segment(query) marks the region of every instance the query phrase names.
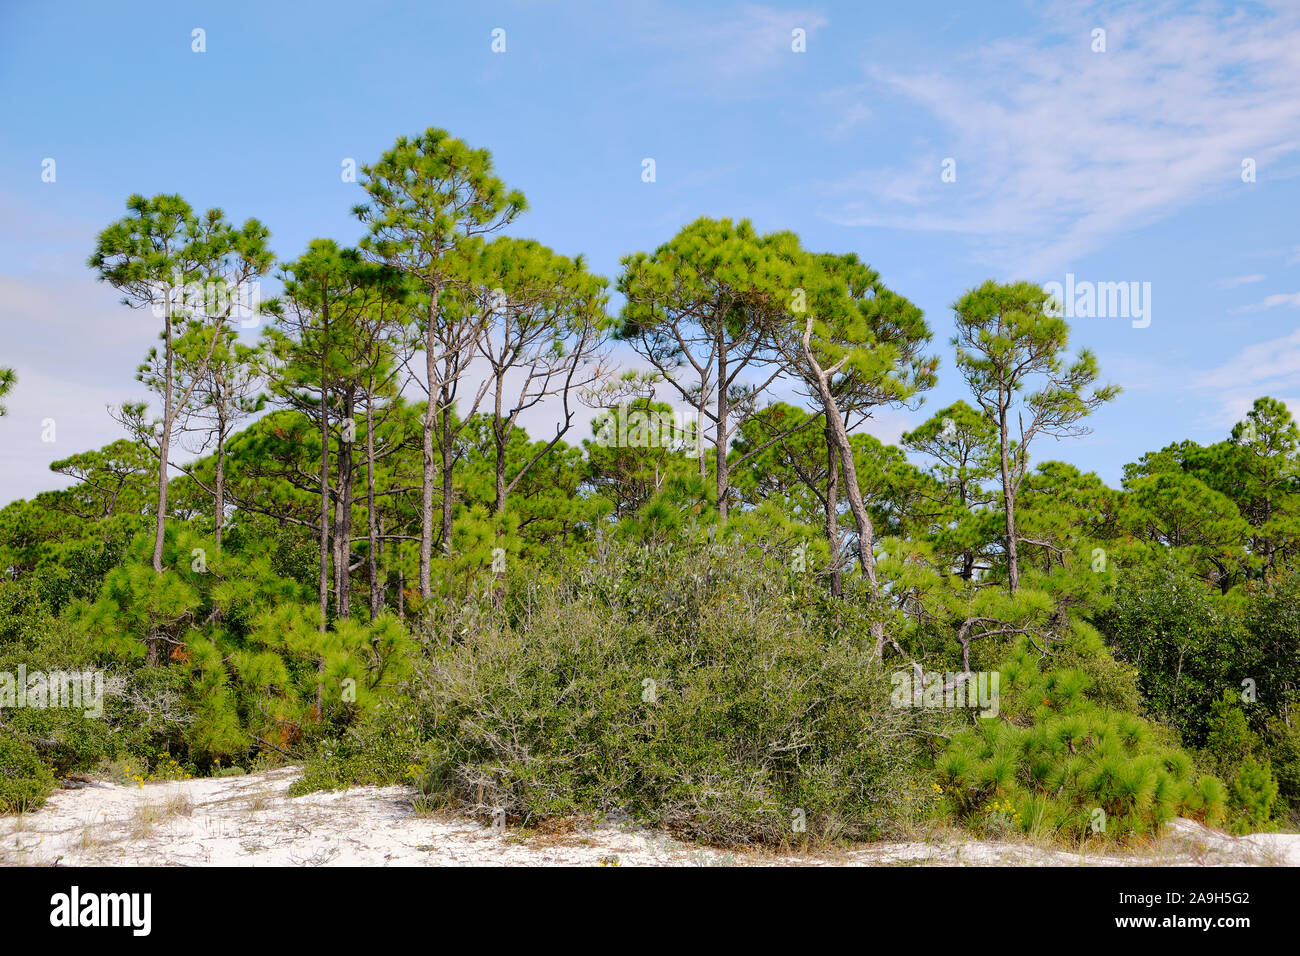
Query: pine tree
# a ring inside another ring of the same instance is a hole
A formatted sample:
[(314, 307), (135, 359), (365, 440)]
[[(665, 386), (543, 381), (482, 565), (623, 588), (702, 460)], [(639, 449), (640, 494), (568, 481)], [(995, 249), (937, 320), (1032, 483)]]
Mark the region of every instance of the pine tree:
[[(268, 269), (273, 258), (267, 247), (268, 231), (253, 218), (237, 229), (228, 223), (219, 209), (211, 209), (200, 218), (179, 195), (159, 195), (149, 199), (135, 194), (127, 200), (128, 215), (102, 230), (89, 263), (101, 279), (123, 292), (122, 303), (134, 308), (150, 307), (163, 321), (163, 350), (156, 375), (148, 367), (141, 371), (141, 379), (157, 387), (163, 398), (163, 414), (157, 432), (158, 486), (153, 564), (155, 573), (163, 573), (162, 555), (167, 513), (168, 468), (174, 425), (185, 410), (223, 335), (210, 332), (206, 354), (196, 355), (190, 381), (177, 395), (174, 375), (177, 339), (195, 327), (222, 328), (233, 315), (251, 284)], [(136, 405), (123, 408), (123, 421), (142, 438), (153, 436), (143, 425), (143, 406)]]
[[(536, 242), (502, 237), (472, 251), (465, 294), (486, 317), (485, 333), (477, 341), (478, 354), (487, 362), (495, 461), (495, 512), (505, 511), (508, 494), (572, 427), (577, 396), (608, 374), (603, 346), (608, 324), (606, 280), (587, 272), (584, 261), (562, 257)], [(552, 397), (560, 398), (561, 414), (553, 436), (507, 478), (507, 446), (521, 414)], [(512, 375), (519, 379), (518, 387), (506, 384)]]
[[(783, 371), (776, 336), (784, 318), (792, 258), (798, 255), (798, 240), (790, 232), (760, 236), (749, 221), (698, 219), (653, 252), (624, 257), (617, 289), (626, 297), (619, 333), (697, 413), (698, 423), (713, 447), (717, 505), (724, 521), (730, 506), (730, 470), (745, 460), (728, 461), (729, 442), (740, 426), (759, 409), (759, 400)], [(747, 372), (760, 376), (756, 383), (742, 379)], [(701, 479), (707, 474), (703, 456), (699, 463)]]
[[(12, 389), (17, 381), (17, 376), (13, 369), (0, 367), (0, 399), (3, 399)], [(7, 407), (0, 403), (0, 418), (7, 414)]]
[[(417, 138), (402, 137), (372, 165), (361, 167), (368, 201), (354, 209), (371, 231), (361, 244), (367, 254), (402, 271), (421, 287), (420, 317), (415, 320), (423, 337), (426, 402), (424, 427), (419, 584), (422, 599), (431, 598), (431, 559), (434, 537), (433, 504), (436, 472), (440, 470), (442, 497), (441, 542), (444, 549), (450, 548), (454, 502), (452, 476), (456, 455), (453, 419), (460, 380), (483, 333), (483, 315), (474, 310), (446, 311), (448, 287), (458, 279), (451, 256), (464, 241), (496, 232), (514, 220), (527, 207), (522, 193), (508, 190), (494, 172), (489, 152), (474, 149), (440, 129), (431, 128)], [(439, 437), (440, 456), (435, 460), (434, 437)]]
[[(1094, 354), (1082, 349), (1074, 362), (1066, 366), (1063, 356), (1068, 344), (1068, 325), (1054, 309), (1049, 294), (1029, 282), (1001, 285), (990, 280), (962, 297), (955, 305), (957, 335), (951, 340), (957, 354), (957, 365), (977, 404), (997, 429), (999, 465), (1005, 521), (1005, 545), (1009, 589), (1013, 595), (1019, 585), (1018, 536), (1015, 520), (1016, 498), (1028, 466), (1029, 447), (1038, 436), (1075, 437), (1088, 433), (1081, 421), (1100, 405), (1114, 398), (1120, 390), (1112, 385), (1094, 387), (1099, 372)], [(1018, 398), (1031, 383), (1038, 383), (1038, 390)]]

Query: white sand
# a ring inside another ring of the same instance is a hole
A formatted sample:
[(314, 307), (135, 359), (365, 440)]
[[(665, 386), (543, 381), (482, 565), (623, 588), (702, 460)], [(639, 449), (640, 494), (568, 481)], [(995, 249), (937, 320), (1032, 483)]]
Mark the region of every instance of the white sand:
[(41, 811), (19, 817), (0, 817), (0, 864), (124, 865), (562, 865), (1300, 865), (1300, 835), (1227, 836), (1187, 820), (1178, 820), (1157, 846), (1130, 853), (1080, 854), (1008, 842), (972, 841), (949, 833), (925, 842), (865, 844), (852, 849), (784, 856), (757, 852), (730, 852), (693, 846), (644, 829), (613, 824), (544, 833), (507, 828), (502, 833), (473, 820), (446, 815), (418, 816), (411, 807), (412, 790), (402, 787), (372, 788), (289, 797), (286, 792), (299, 771), (285, 768), (253, 775), (126, 786), (106, 784), (56, 792)]

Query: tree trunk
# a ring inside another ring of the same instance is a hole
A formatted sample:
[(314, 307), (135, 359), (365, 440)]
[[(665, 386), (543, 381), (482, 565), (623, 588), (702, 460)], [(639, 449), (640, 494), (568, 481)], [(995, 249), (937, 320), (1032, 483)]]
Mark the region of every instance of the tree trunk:
[(496, 479), (494, 513), (499, 514), (504, 512), (506, 504), (506, 484), (505, 479), (506, 451), (505, 442), (499, 442), (496, 451)]
[(336, 617), (345, 619), (350, 616), (351, 571), (352, 506), (354, 498), (354, 454), (353, 441), (347, 438), (349, 423), (354, 437), (355, 386), (349, 385), (342, 392), (342, 418), (345, 432), (340, 441), (337, 473), (338, 487), (335, 522), (336, 532), (335, 552), (336, 556)]
[[(973, 575), (975, 552), (969, 549), (962, 551), (962, 568), (960, 574), (962, 580), (969, 582)], [(969, 495), (966, 482), (964, 478), (959, 481), (959, 501), (962, 513), (966, 513), (969, 509)], [(964, 473), (966, 462), (964, 458), (961, 464)]]
[(729, 413), (726, 383), (726, 351), (724, 345), (724, 334), (720, 329), (717, 336), (718, 357), (717, 364), (718, 388), (717, 411), (717, 439), (715, 451), (716, 473), (716, 484), (720, 519), (725, 522), (728, 517), (729, 477), (727, 465), (727, 422)]
[(331, 496), (333, 504), (331, 542), (333, 568), (332, 577), (332, 586), (334, 594), (334, 614), (336, 620), (343, 616), (343, 586), (342, 582), (344, 562), (342, 532), (342, 509), (341, 504), (342, 484), (342, 448), (338, 455), (340, 468), (335, 469), (336, 480), (340, 482), (338, 490), (331, 488)]
[(322, 633), (326, 630), (328, 615), (329, 579), (329, 507), (328, 438), (325, 422), (325, 413), (322, 408), (322, 421), (321, 436), (323, 444), (321, 459), (321, 492), (319, 554), (319, 608), (320, 612), (319, 629)]
[(842, 596), (842, 573), (840, 564), (839, 535), (837, 518), (839, 474), (838, 450), (829, 425), (825, 430), (828, 472), (828, 479), (826, 497), (826, 517), (825, 528), (831, 557), (830, 590), (832, 596), (837, 598)]
[(325, 348), (322, 344), (319, 424), (321, 445), (320, 456), (319, 598), (320, 619), (318, 628), (323, 634), (327, 628), (329, 587), (329, 445), (328, 414), (329, 392), (326, 373)]
[(705, 453), (705, 429), (707, 420), (705, 399), (706, 391), (701, 387), (700, 396), (700, 403), (697, 410), (695, 438), (700, 480), (702, 484), (707, 477), (707, 469)]
[(368, 390), (366, 402), (367, 447), (366, 451), (367, 471), (367, 500), (369, 603), (370, 620), (374, 621), (378, 617), (381, 597), (378, 570), (378, 540), (375, 489), (374, 465), (375, 461), (374, 433), (373, 394)]
[(497, 374), (494, 403), (493, 432), (495, 448), (495, 494), (494, 513), (499, 514), (504, 512), (506, 503), (506, 482), (505, 478), (509, 425), (503, 421), (502, 393), (504, 385), (503, 375)]
[(442, 495), (442, 519), (440, 544), (442, 553), (450, 553), (452, 545), (452, 532), (454, 503), (453, 480), (453, 437), (450, 431), (452, 410), (448, 407), (450, 403), (449, 399), (443, 403), (442, 420), (441, 463)]
[[(823, 370), (813, 354), (809, 344), (813, 320), (809, 317), (803, 340), (804, 357), (814, 378), (827, 420), (827, 433), (839, 453), (847, 495), (859, 538), (859, 564), (868, 584), (868, 596), (874, 603), (880, 596), (874, 556), (874, 529), (861, 495), (852, 454), (852, 450), (840, 412), (829, 382), (830, 375)], [(882, 660), (886, 638), (882, 621), (874, 620), (868, 629), (874, 642), (874, 660)]]
[(221, 392), (218, 399), (218, 420), (214, 491), (214, 532), (216, 551), (220, 554), (222, 545), (224, 522), (224, 504), (225, 500), (224, 479), (224, 468), (226, 433), (226, 419), (225, 394)]
[(174, 415), (173, 406), (173, 339), (171, 293), (169, 289), (165, 303), (164, 325), (165, 329), (165, 368), (163, 429), (160, 441), (158, 487), (155, 538), (152, 560), (154, 572), (161, 575), (167, 503), (167, 475), (172, 423)]
[[(326, 373), (325, 346), (322, 345), (320, 400), (320, 438), (322, 444), (320, 466), (320, 487), (319, 588), (319, 631), (323, 635), (327, 629), (329, 586), (329, 501), (330, 494), (329, 473), (328, 390)], [(318, 680), (316, 691), (315, 714), (318, 720), (323, 716), (323, 684), (324, 660), (322, 655), (317, 664)]]
[(419, 587), (422, 600), (428, 601), (432, 597), (431, 580), (431, 565), (433, 534), (434, 467), (433, 463), (434, 433), (436, 421), (437, 367), (435, 346), (438, 291), (435, 286), (431, 293), (426, 325), (426, 381), (428, 393), (423, 426), (423, 460), (421, 514), (421, 532), (419, 556)]
[[(850, 509), (855, 521), (859, 538), (859, 561), (861, 569), (869, 584), (868, 593), (873, 601), (879, 598), (879, 587), (874, 558), (874, 529), (861, 495), (851, 448), (837, 405), (829, 388), (825, 388), (822, 396), (831, 425), (833, 439), (839, 452)], [(869, 629), (874, 642), (874, 657), (878, 660), (882, 658), (885, 639), (883, 623), (874, 619)]]
[[(999, 403), (1000, 461), (1004, 503), (1006, 536), (1005, 543), (1008, 564), (1009, 584), (1009, 593), (1015, 595), (1019, 584), (1019, 575), (1015, 521), (1015, 493), (1009, 459), (1007, 415), (1007, 403), (1002, 400), (1002, 393), (1000, 389)], [(1007, 401), (1011, 398), (1008, 393)]]

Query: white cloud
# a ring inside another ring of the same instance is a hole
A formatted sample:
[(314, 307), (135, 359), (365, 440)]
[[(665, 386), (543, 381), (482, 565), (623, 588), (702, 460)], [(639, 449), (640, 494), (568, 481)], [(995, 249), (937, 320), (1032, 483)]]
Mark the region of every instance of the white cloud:
[(1263, 274), (1253, 274), (1229, 278), (1221, 280), (1215, 284), (1217, 289), (1231, 289), (1243, 285), (1256, 283), (1262, 281), (1267, 277)]
[[(959, 57), (940, 74), (870, 65), (867, 72), (878, 86), (926, 110), (942, 125), (942, 144), (894, 169), (866, 173), (843, 180), (831, 194), (847, 192), (852, 196), (824, 214), (842, 224), (967, 233), (978, 236), (982, 260), (1027, 275), (1055, 272), (1112, 236), (1162, 218), (1184, 206), (1252, 187), (1240, 179), (1242, 159), (1254, 158), (1262, 184), (1274, 162), (1296, 151), (1300, 142), (1300, 11), (1292, 7), (1254, 16), (1241, 9), (1224, 19), (1174, 3), (1158, 2), (1113, 9), (1075, 3), (1048, 7), (1040, 34), (992, 43)], [(1089, 34), (1102, 21), (1108, 32), (1108, 52), (1092, 53)], [(940, 181), (940, 161), (947, 155), (958, 160), (958, 183)]]
[[(160, 323), (146, 310), (133, 310), (117, 304), (115, 292), (87, 276), (69, 281), (65, 276), (38, 275), (21, 277), (0, 275), (0, 325), (6, 332), (0, 363), (15, 369), (18, 381), (5, 401), (9, 413), (0, 422), (0, 507), (16, 498), (68, 484), (48, 471), (49, 462), (123, 438), (122, 428), (108, 415), (106, 406), (149, 396), (145, 387), (132, 379), (137, 367), (155, 341)], [(47, 418), (55, 421), (54, 443), (41, 440)]]
[(1192, 387), (1218, 389), (1227, 389), (1245, 386), (1263, 386), (1270, 383), (1289, 382), (1293, 380), (1300, 384), (1300, 328), (1286, 336), (1247, 346), (1218, 368), (1204, 374), (1194, 382)]
[(1204, 418), (1209, 425), (1229, 425), (1241, 420), (1256, 398), (1269, 395), (1282, 401), (1300, 418), (1300, 400), (1283, 397), (1288, 394), (1300, 396), (1300, 328), (1288, 335), (1247, 346), (1219, 367), (1204, 372), (1184, 387), (1209, 393), (1216, 399), (1215, 409)]
[[(1255, 400), (1263, 394), (1243, 393), (1225, 399), (1217, 409), (1201, 418), (1204, 424), (1220, 428), (1226, 431), (1239, 422), (1244, 421)], [(1280, 395), (1271, 395), (1284, 404), (1294, 418), (1300, 419), (1300, 398)]]
[(0, 432), (5, 438), (0, 444), (0, 507), (16, 498), (30, 498), (39, 492), (69, 486), (73, 480), (49, 472), (50, 463), (91, 448), (96, 448), (124, 436), (121, 430), (108, 416), (105, 406), (109, 392), (100, 387), (81, 383), (75, 374), (65, 377), (29, 367), (18, 371), (18, 382), (5, 401), (9, 413), (0, 422)]
[[(793, 30), (803, 29), (810, 51), (816, 33), (829, 25), (826, 17), (810, 9), (781, 9), (751, 4), (724, 11), (650, 3), (623, 7), (611, 5), (607, 12), (622, 19), (630, 15), (637, 19), (636, 35), (645, 42), (676, 54), (660, 69), (661, 80), (690, 84), (695, 92), (754, 95), (753, 81), (790, 65), (799, 55), (792, 50)], [(626, 23), (620, 23), (619, 30), (626, 30)]]
[(1300, 307), (1300, 292), (1295, 293), (1282, 293), (1271, 295), (1259, 302), (1236, 308), (1233, 312), (1254, 312), (1284, 306)]

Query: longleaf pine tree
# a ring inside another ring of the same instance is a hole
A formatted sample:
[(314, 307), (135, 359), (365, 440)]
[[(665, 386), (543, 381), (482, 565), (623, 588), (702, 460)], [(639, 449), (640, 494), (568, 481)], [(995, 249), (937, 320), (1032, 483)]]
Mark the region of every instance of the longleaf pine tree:
[(1088, 433), (1083, 421), (1094, 409), (1117, 396), (1118, 386), (1095, 384), (1100, 374), (1094, 353), (1083, 348), (1073, 363), (1067, 364), (1064, 356), (1070, 329), (1046, 290), (1029, 282), (999, 284), (991, 280), (965, 294), (954, 306), (957, 332), (952, 341), (959, 369), (977, 404), (997, 429), (998, 455), (1005, 520), (1005, 545), (1009, 591), (1014, 594), (1019, 586), (1018, 534), (1015, 521), (1016, 499), (1028, 467), (1030, 445), (1038, 436), (1073, 437)]
[(146, 367), (141, 378), (155, 385), (163, 397), (163, 413), (158, 425), (158, 487), (153, 565), (155, 572), (161, 574), (167, 513), (168, 467), (174, 426), (187, 405), (223, 335), (210, 334), (207, 354), (198, 356), (191, 381), (176, 394), (175, 370), (177, 338), (196, 325), (220, 328), (230, 320), (240, 302), (251, 298), (245, 290), (270, 267), (273, 258), (267, 246), (269, 232), (257, 221), (249, 218), (239, 230), (232, 226), (219, 209), (211, 209), (201, 216), (179, 195), (157, 195), (150, 199), (138, 194), (127, 199), (128, 215), (106, 227), (99, 235), (89, 263), (101, 279), (121, 291), (123, 304), (136, 308), (150, 307), (162, 320), (163, 351), (157, 376)]
[[(423, 466), (419, 560), (419, 587), (423, 601), (433, 596), (430, 578), (434, 528), (433, 496), (440, 470), (442, 498), (441, 535), (443, 549), (450, 548), (453, 516), (454, 406), (460, 378), (471, 358), (482, 329), (482, 315), (464, 311), (453, 317), (442, 312), (446, 288), (456, 277), (452, 254), (465, 241), (501, 230), (527, 208), (523, 193), (508, 189), (495, 174), (488, 150), (474, 149), (440, 129), (431, 128), (415, 138), (402, 137), (373, 164), (361, 167), (368, 201), (354, 208), (357, 216), (371, 231), (361, 244), (367, 254), (406, 273), (422, 287), (423, 315), (412, 316), (422, 335), (427, 397), (423, 434)], [(441, 455), (435, 460), (435, 433), (441, 437)]]

